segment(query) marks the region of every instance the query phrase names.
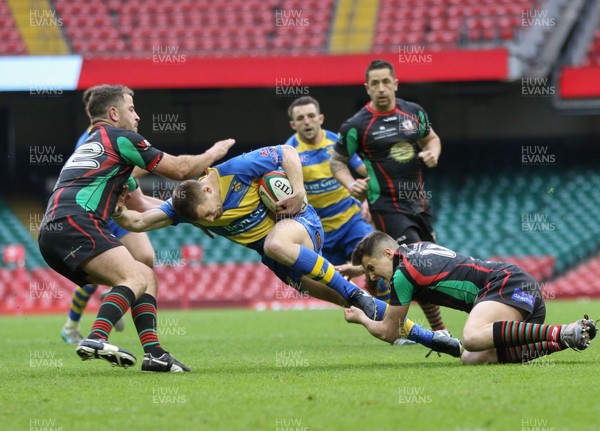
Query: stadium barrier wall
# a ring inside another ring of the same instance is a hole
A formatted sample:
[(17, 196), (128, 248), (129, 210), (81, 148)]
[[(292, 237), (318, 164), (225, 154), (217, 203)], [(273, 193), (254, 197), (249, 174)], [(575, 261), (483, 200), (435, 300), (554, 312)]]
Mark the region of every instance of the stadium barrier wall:
[(434, 82), (506, 80), (508, 76), (508, 51), (504, 49), (484, 50), (428, 51), (419, 54), (428, 57), (427, 64), (435, 64), (436, 67), (423, 67), (423, 62), (401, 61), (402, 53), (306, 56), (297, 57), (203, 58), (187, 56), (169, 61), (161, 57), (122, 59), (90, 59), (79, 56), (25, 57), (8, 56), (0, 58), (0, 91), (30, 91), (33, 85), (43, 89), (48, 87), (59, 88), (66, 91), (86, 88), (104, 82), (109, 75), (112, 82), (117, 82), (139, 89), (172, 89), (273, 87), (281, 77), (296, 77), (302, 79), (302, 85), (320, 86), (329, 85), (360, 85), (365, 81), (361, 71), (374, 58), (382, 58), (400, 66), (402, 72), (397, 75), (401, 82)]

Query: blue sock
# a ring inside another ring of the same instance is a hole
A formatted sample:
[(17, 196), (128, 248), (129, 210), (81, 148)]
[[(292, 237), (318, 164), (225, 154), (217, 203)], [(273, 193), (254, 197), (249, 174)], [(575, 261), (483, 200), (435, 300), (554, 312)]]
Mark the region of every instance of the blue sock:
[(383, 318), (389, 304), (377, 298), (373, 298), (377, 309), (377, 316), (376, 321), (380, 321), (384, 319)]
[(391, 296), (391, 292), (390, 288), (385, 282), (383, 278), (380, 278), (377, 285), (377, 291), (376, 298), (377, 298), (385, 302), (389, 303), (390, 298)]
[(304, 275), (333, 289), (341, 295), (344, 300), (348, 301), (353, 292), (359, 288), (346, 280), (342, 275), (338, 273), (330, 263), (317, 253), (303, 246), (300, 246), (300, 253), (296, 262), (292, 265), (292, 269), (299, 271)]
[[(407, 330), (408, 336), (407, 334), (408, 339), (416, 342), (426, 347), (431, 348), (432, 344), (433, 335), (433, 331), (424, 328), (413, 322), (412, 323), (412, 327), (408, 332)], [(405, 322), (405, 329), (407, 325), (408, 326)]]
[(69, 314), (69, 319), (76, 322), (80, 321), (82, 315), (92, 294), (97, 290), (97, 286), (92, 284), (88, 284), (77, 288), (72, 296), (72, 300), (70, 309)]

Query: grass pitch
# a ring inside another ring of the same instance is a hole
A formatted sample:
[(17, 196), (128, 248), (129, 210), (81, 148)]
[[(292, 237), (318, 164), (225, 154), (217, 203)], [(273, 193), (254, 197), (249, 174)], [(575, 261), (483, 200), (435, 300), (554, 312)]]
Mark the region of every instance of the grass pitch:
[[(161, 345), (193, 369), (193, 373), (165, 375), (141, 373), (139, 367), (143, 354), (129, 316), (125, 333), (113, 333), (110, 341), (137, 354), (138, 366), (128, 369), (113, 368), (102, 360), (82, 362), (60, 338), (60, 329), (66, 316), (1, 317), (3, 349), (0, 355), (0, 430), (56, 431), (94, 430), (259, 430), (282, 431), (353, 430), (517, 430), (522, 431), (597, 430), (600, 426), (597, 404), (600, 392), (598, 339), (584, 352), (564, 351), (525, 365), (461, 366), (458, 360), (447, 356), (424, 358), (427, 350), (420, 346), (394, 347), (374, 339), (361, 326), (345, 324), (341, 310), (262, 312), (239, 310), (164, 311), (159, 315)], [(547, 323), (566, 323), (582, 317), (584, 311), (594, 318), (600, 318), (600, 301), (578, 302), (549, 302)], [(452, 332), (459, 336), (467, 314), (444, 309), (444, 321)], [(424, 325), (424, 318), (418, 307), (411, 307), (411, 318)], [(94, 316), (86, 315), (81, 327), (88, 329)]]

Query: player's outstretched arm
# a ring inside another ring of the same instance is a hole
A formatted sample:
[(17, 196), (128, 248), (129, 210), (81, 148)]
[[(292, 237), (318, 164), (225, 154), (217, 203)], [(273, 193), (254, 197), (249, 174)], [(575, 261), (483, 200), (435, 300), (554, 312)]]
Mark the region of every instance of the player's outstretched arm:
[(195, 179), (202, 175), (208, 167), (226, 155), (228, 151), (235, 143), (235, 139), (226, 139), (216, 143), (204, 153), (199, 155), (187, 155), (173, 156), (165, 153), (162, 159), (158, 164), (154, 172), (164, 177), (176, 180)]
[(294, 147), (287, 145), (281, 145), (283, 161), (282, 161), (281, 165), (293, 189), (293, 194), (286, 198), (279, 201), (276, 206), (277, 214), (295, 215), (301, 211), (306, 193), (304, 186), (301, 161), (297, 151)]
[(124, 204), (128, 209), (133, 210), (140, 212), (144, 212), (153, 209), (158, 208), (164, 201), (150, 196), (144, 195), (139, 187), (129, 194)]
[(171, 225), (172, 221), (165, 212), (157, 208), (142, 212), (132, 210), (124, 209), (121, 206), (117, 211), (117, 213), (113, 215), (113, 219), (117, 224), (123, 228), (133, 232), (144, 232), (161, 228)]
[(347, 322), (352, 323), (357, 323), (361, 324), (368, 330), (370, 334), (377, 338), (390, 343), (396, 340), (400, 335), (401, 321), (403, 325), (409, 306), (389, 306), (382, 321), (376, 321), (369, 319), (362, 310), (353, 306), (344, 310), (344, 316)]

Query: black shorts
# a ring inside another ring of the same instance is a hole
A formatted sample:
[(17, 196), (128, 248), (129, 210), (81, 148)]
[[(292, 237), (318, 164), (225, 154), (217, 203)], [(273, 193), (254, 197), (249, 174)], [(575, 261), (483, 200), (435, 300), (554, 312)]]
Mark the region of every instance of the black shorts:
[(423, 212), (416, 214), (392, 213), (373, 213), (372, 218), (375, 225), (376, 229), (385, 232), (393, 238), (400, 244), (408, 244), (423, 241), (435, 242), (435, 234), (433, 228), (432, 217), (429, 212)]
[(545, 305), (539, 283), (530, 275), (519, 267), (514, 265), (507, 264), (505, 268), (501, 269), (493, 274), (488, 281), (486, 288), (480, 290), (476, 298), (474, 305), (484, 301), (496, 301), (524, 311), (526, 314), (524, 321), (532, 323), (544, 323), (546, 312)]
[(56, 219), (41, 226), (38, 241), (41, 254), (50, 267), (62, 275), (80, 286), (88, 283), (87, 274), (79, 268), (81, 264), (91, 258), (108, 250), (123, 245), (110, 231), (107, 222), (94, 217), (91, 213), (82, 212), (64, 218)]

